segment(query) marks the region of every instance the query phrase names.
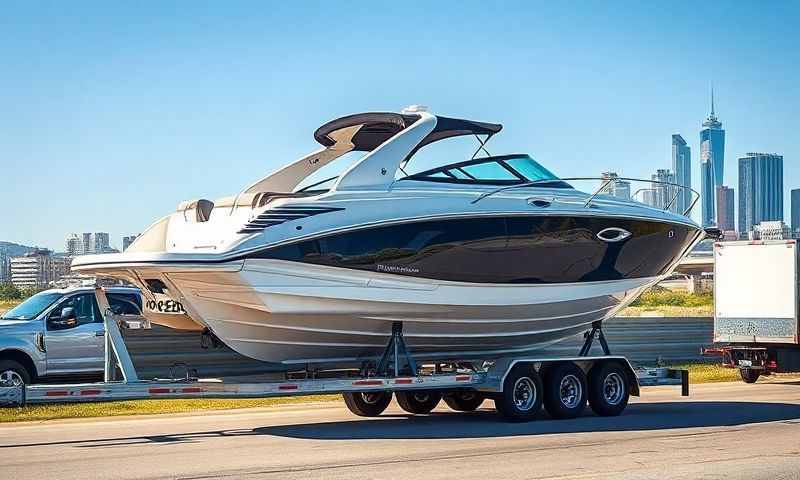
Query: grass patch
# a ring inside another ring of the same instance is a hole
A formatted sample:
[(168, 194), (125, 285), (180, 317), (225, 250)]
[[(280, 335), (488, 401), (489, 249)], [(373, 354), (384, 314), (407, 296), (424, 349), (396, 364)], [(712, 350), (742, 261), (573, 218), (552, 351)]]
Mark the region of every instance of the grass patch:
[(42, 421), (47, 420), (69, 418), (86, 418), (176, 413), (197, 412), (213, 410), (224, 410), (326, 401), (327, 402), (341, 400), (341, 395), (320, 395), (312, 396), (269, 398), (239, 399), (173, 399), (121, 401), (92, 403), (81, 403), (46, 405), (32, 405), (21, 408), (0, 408), (0, 422)]
[(689, 370), (689, 380), (690, 384), (694, 384), (723, 382), (740, 381), (741, 379), (738, 369), (732, 368), (726, 368), (717, 363), (697, 362), (699, 363), (691, 363), (672, 366), (669, 368), (684, 369)]
[(666, 305), (658, 306), (632, 306), (621, 310), (618, 316), (623, 317), (640, 317), (644, 316), (673, 317), (712, 317), (714, 313), (713, 305), (690, 307)]
[(704, 307), (713, 308), (713, 297), (711, 293), (706, 293), (692, 294), (685, 292), (677, 292), (655, 287), (644, 293), (635, 301), (630, 305), (636, 307), (662, 307), (666, 306), (692, 308)]

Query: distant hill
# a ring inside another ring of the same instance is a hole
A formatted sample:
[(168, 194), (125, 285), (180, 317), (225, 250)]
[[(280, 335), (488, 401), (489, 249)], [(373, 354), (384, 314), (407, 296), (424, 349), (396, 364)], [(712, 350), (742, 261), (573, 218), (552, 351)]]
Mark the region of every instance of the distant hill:
[(6, 252), (8, 256), (12, 257), (21, 256), (35, 249), (34, 247), (31, 247), (14, 243), (12, 242), (0, 241), (0, 252)]

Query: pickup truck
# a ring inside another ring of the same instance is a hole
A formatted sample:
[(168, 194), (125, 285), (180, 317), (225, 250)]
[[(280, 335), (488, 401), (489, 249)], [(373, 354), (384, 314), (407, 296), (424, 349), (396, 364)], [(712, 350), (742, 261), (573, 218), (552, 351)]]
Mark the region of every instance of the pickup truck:
[[(0, 384), (27, 384), (54, 380), (101, 376), (104, 369), (104, 323), (91, 286), (63, 289), (52, 289), (37, 293), (0, 317)], [(111, 311), (118, 315), (141, 315), (142, 299), (140, 291), (134, 288), (114, 287), (106, 289)]]

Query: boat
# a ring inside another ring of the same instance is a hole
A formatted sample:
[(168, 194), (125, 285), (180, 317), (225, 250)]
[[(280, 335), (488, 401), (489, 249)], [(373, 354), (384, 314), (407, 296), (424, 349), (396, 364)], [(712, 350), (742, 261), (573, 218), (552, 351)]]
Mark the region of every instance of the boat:
[[(401, 323), (403, 338), (415, 359), (486, 358), (533, 351), (587, 330), (594, 323), (610, 319), (648, 288), (671, 274), (677, 263), (705, 236), (703, 229), (673, 207), (655, 208), (606, 194), (602, 188), (591, 194), (577, 190), (568, 179), (558, 177), (526, 154), (490, 155), (486, 144), (503, 125), (434, 115), (424, 108), (414, 107), (398, 112), (359, 113), (329, 121), (313, 134), (322, 147), (251, 184), (236, 195), (212, 201), (205, 199), (182, 202), (175, 211), (154, 223), (123, 253), (79, 256), (71, 264), (74, 271), (125, 280), (143, 289), (151, 322), (174, 328), (210, 332), (234, 350), (253, 359), (290, 365), (362, 362), (379, 357), (392, 337), (392, 326)], [(414, 173), (407, 173), (416, 154), (433, 144), (460, 138), (478, 142), (473, 156)], [(321, 168), (354, 151), (359, 155), (336, 177), (303, 186)]]

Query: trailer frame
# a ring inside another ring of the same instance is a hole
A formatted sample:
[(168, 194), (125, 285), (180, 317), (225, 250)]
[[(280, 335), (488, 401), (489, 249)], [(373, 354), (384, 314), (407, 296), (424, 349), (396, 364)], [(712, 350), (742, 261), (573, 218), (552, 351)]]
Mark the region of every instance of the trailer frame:
[[(680, 385), (682, 395), (689, 396), (688, 371), (663, 368), (635, 369), (624, 356), (611, 355), (599, 323), (593, 324), (579, 355), (566, 357), (510, 356), (482, 362), (428, 362), (417, 366), (402, 340), (402, 325), (393, 325), (393, 333), (377, 369), (363, 368), (354, 375), (352, 370), (329, 378), (291, 378), (254, 382), (228, 382), (217, 379), (190, 378), (188, 374), (183, 378), (143, 380), (138, 377), (119, 328), (149, 328), (149, 322), (129, 322), (112, 315), (103, 287), (95, 287), (95, 294), (105, 322), (106, 361), (104, 382), (46, 385), (0, 386), (0, 405), (20, 407), (31, 404), (89, 402), (142, 399), (191, 398), (259, 398), (289, 396), (333, 394), (362, 394), (372, 392), (392, 393), (422, 391), (448, 395), (460, 392), (475, 392), (485, 398), (500, 399), (507, 394), (509, 377), (523, 371), (530, 378), (542, 378), (558, 366), (569, 364), (577, 366), (587, 377), (600, 366), (612, 366), (625, 373), (625, 404), (629, 395), (640, 396), (640, 387), (663, 385)], [(604, 355), (590, 356), (589, 351), (595, 335), (601, 340)], [(121, 372), (122, 379), (114, 379), (117, 369)]]

